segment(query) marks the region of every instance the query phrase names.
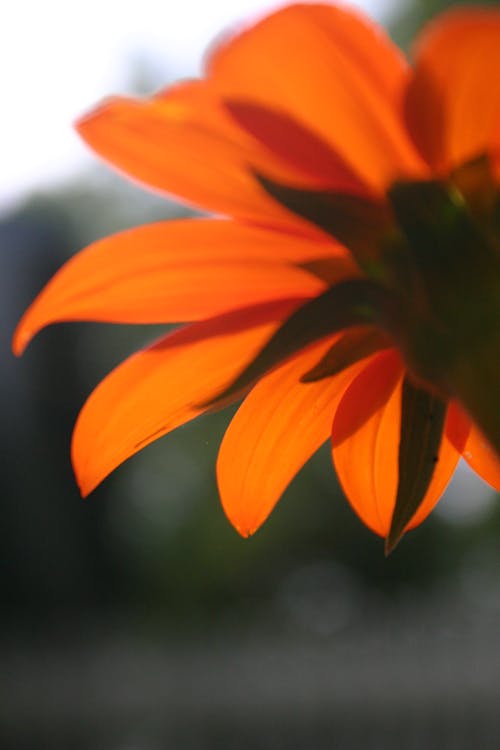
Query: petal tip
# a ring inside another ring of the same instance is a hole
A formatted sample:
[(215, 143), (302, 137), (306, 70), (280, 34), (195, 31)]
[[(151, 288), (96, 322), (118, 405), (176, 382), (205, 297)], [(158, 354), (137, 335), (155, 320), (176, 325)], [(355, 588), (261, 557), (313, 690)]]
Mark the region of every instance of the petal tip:
[(95, 472), (89, 471), (88, 467), (84, 468), (82, 460), (77, 460), (75, 453), (75, 447), (73, 441), (71, 460), (75, 481), (82, 499), (86, 499), (100, 483), (102, 481), (103, 477), (96, 476)]
[(84, 500), (88, 498), (88, 497), (92, 491), (92, 489), (84, 486), (78, 483), (77, 479), (77, 483), (81, 498)]
[(387, 559), (401, 541), (405, 533), (404, 531), (393, 534), (390, 531), (385, 539), (384, 550), (384, 554)]
[(100, 136), (102, 131), (103, 127), (111, 125), (119, 119), (124, 118), (124, 108), (125, 98), (117, 96), (110, 96), (103, 99), (95, 105), (87, 110), (73, 121), (73, 128), (81, 139), (92, 149), (94, 149), (95, 138)]
[(74, 466), (74, 471), (76, 483), (78, 487), (81, 498), (84, 499), (88, 498), (88, 497), (98, 485), (99, 481), (93, 480), (78, 473)]
[(252, 527), (247, 524), (243, 524), (235, 521), (236, 520), (227, 516), (230, 522), (233, 527), (242, 538), (247, 539), (255, 533), (256, 529)]
[(252, 536), (259, 528), (260, 524), (250, 523), (248, 519), (241, 518), (233, 512), (229, 513), (223, 501), (222, 505), (225, 515), (231, 525), (242, 538), (247, 539)]
[(27, 328), (24, 324), (22, 319), (15, 329), (12, 339), (11, 346), (12, 351), (15, 356), (19, 357), (23, 354), (32, 338), (33, 338), (34, 332)]
[(96, 108), (87, 111), (83, 114), (78, 117), (73, 123), (73, 127), (79, 136), (84, 138), (84, 134), (87, 126), (95, 117), (96, 113)]
[(101, 114), (104, 109), (111, 103), (117, 99), (117, 97), (110, 96), (105, 98), (101, 101), (81, 114), (73, 123), (74, 128), (81, 136), (83, 128), (88, 124)]
[(249, 539), (253, 534), (254, 532), (250, 530), (242, 529), (237, 529), (238, 532), (241, 537), (245, 539)]

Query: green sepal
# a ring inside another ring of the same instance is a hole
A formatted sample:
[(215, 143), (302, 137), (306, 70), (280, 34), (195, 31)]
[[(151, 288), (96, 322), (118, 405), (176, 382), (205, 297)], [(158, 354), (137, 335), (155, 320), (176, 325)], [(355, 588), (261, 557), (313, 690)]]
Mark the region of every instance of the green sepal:
[[(460, 190), (447, 184), (436, 181), (397, 183), (390, 188), (388, 195), (399, 225), (407, 241), (407, 248), (415, 275), (421, 281), (414, 286), (422, 289), (422, 297), (411, 301), (421, 312), (425, 311), (438, 322), (440, 326), (453, 329), (457, 321), (457, 313), (466, 312), (463, 323), (467, 323), (469, 317), (475, 325), (474, 309), (486, 293), (488, 300), (498, 292), (499, 257), (490, 236), (483, 231), (484, 222), (479, 223), (474, 220)], [(472, 306), (464, 305), (468, 300), (472, 300)], [(480, 304), (477, 309), (479, 314), (483, 312)]]
[(324, 257), (302, 262), (296, 265), (300, 268), (307, 271), (318, 278), (324, 281), (328, 286), (332, 286), (343, 280), (360, 277), (361, 271), (350, 257)]
[(374, 278), (379, 278), (380, 252), (384, 240), (390, 232), (392, 227), (391, 215), (385, 203), (365, 196), (353, 195), (329, 191), (309, 190), (283, 185), (269, 179), (263, 175), (256, 173), (256, 178), (267, 193), (292, 212), (308, 220), (326, 232), (350, 250), (353, 256), (361, 268)]
[(207, 406), (222, 406), (233, 401), (246, 392), (248, 388), (276, 366), (308, 345), (351, 326), (372, 324), (381, 317), (380, 309), (386, 309), (392, 302), (389, 293), (373, 282), (363, 279), (354, 279), (342, 282), (306, 303), (293, 313), (274, 334), (263, 348), (231, 385), (204, 405)]
[(386, 539), (385, 548), (386, 556), (392, 551), (403, 536), (405, 528), (418, 509), (428, 489), (438, 462), (447, 409), (447, 402), (427, 390), (413, 384), (409, 379), (405, 378), (402, 389), (401, 423), (398, 462), (398, 485), (396, 499), (389, 532)]
[(379, 329), (368, 327), (352, 328), (346, 332), (337, 340), (316, 365), (304, 374), (300, 380), (305, 383), (314, 382), (328, 377), (332, 377), (356, 362), (391, 345), (388, 339)]
[(500, 217), (500, 192), (490, 159), (485, 153), (458, 166), (452, 173), (449, 181), (460, 193), (463, 197), (468, 211), (473, 219), (480, 221), (483, 230), (490, 225), (493, 230), (492, 236), (496, 236), (494, 241), (498, 243), (498, 233)]
[[(497, 191), (494, 195), (487, 171), (487, 162), (479, 160), (457, 170), (454, 175), (457, 185), (439, 182), (396, 183), (388, 193), (399, 224), (404, 234), (415, 281), (412, 294), (407, 295), (406, 316), (396, 320), (391, 332), (409, 368), (419, 379), (433, 384), (436, 389), (458, 400), (500, 455), (500, 207)], [(481, 194), (477, 193), (480, 180), (487, 182)]]

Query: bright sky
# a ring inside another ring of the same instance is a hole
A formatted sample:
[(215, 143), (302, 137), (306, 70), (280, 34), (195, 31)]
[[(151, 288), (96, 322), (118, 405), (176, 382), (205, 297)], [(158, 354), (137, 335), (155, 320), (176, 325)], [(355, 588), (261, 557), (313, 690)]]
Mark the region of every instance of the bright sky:
[[(2, 103), (2, 116), (0, 128), (0, 207), (9, 207), (31, 188), (44, 186), (61, 180), (92, 163), (92, 158), (71, 129), (74, 119), (101, 98), (112, 93), (126, 93), (130, 90), (133, 61), (141, 61), (154, 71), (165, 71), (172, 78), (198, 73), (202, 54), (207, 46), (221, 30), (238, 21), (281, 4), (272, 0), (78, 0), (16, 0), (3, 10), (0, 32), (0, 60)], [(397, 0), (353, 0), (351, 4), (360, 6), (379, 20)]]

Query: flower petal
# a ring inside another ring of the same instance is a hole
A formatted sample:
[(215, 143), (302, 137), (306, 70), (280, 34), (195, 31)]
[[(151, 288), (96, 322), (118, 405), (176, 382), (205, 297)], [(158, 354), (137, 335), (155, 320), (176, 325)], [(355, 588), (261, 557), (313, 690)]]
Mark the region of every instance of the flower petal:
[(217, 477), (223, 507), (230, 521), (243, 537), (252, 534), (265, 521), (289, 483), (314, 452), (328, 439), (333, 412), (345, 389), (362, 366), (359, 362), (334, 377), (310, 384), (300, 383), (300, 378), (305, 369), (312, 366), (329, 348), (332, 343), (331, 339), (315, 345), (261, 380), (248, 395), (231, 422), (222, 442), (217, 463)]
[(373, 277), (375, 273), (379, 274), (384, 271), (383, 256), (387, 238), (393, 230), (393, 218), (385, 201), (375, 200), (354, 194), (293, 187), (270, 180), (266, 175), (257, 174), (260, 183), (267, 193), (296, 215), (304, 218), (349, 249), (360, 268)]
[(91, 394), (79, 415), (75, 428), (72, 445), (72, 460), (78, 483), (83, 495), (87, 495), (114, 469), (129, 457), (151, 442), (207, 410), (200, 404), (231, 380), (262, 345), (283, 318), (300, 304), (302, 300), (289, 300), (254, 307), (193, 324), (164, 337), (146, 349), (132, 356), (110, 373)]
[(402, 55), (382, 31), (361, 14), (351, 10), (319, 4), (296, 4), (277, 11), (243, 32), (216, 47), (207, 63), (208, 75), (217, 91), (225, 100), (244, 100), (282, 111), (326, 141), (353, 169), (360, 179), (377, 190), (382, 190), (398, 175), (420, 173), (423, 167), (405, 133), (400, 115), (404, 87), (408, 76), (408, 67)]
[(385, 291), (368, 280), (355, 278), (343, 281), (308, 301), (287, 318), (258, 354), (229, 386), (215, 397), (212, 403), (220, 407), (228, 401), (232, 401), (281, 363), (317, 341), (333, 335), (346, 328), (363, 324), (369, 324), (377, 317), (378, 307), (385, 302)]
[[(376, 357), (354, 381), (346, 391), (339, 405), (332, 429), (333, 459), (340, 482), (349, 501), (356, 513), (367, 526), (382, 537), (386, 537), (390, 528), (396, 499), (398, 480), (398, 457), (400, 436), (402, 372), (394, 353), (382, 353)], [(446, 436), (446, 425), (445, 436), (442, 441), (434, 474), (422, 503), (405, 530), (409, 530), (420, 524), (430, 512), (443, 492), (461, 455)], [(368, 413), (363, 421), (363, 408)]]
[(491, 446), (486, 440), (480, 431), (470, 419), (462, 408), (456, 401), (451, 401), (447, 426), (447, 437), (474, 471), (483, 479), (498, 491), (500, 491), (500, 459)]
[[(453, 420), (453, 415), (449, 407), (445, 423), (444, 434), (439, 452), (439, 456), (434, 473), (427, 492), (417, 511), (408, 525), (407, 530), (415, 528), (422, 523), (433, 509), (443, 494), (452, 476), (461, 457), (461, 453), (452, 442), (449, 438), (450, 426)], [(464, 433), (462, 438), (465, 439)]]
[(367, 420), (383, 408), (401, 377), (402, 363), (395, 349), (383, 352), (373, 358), (354, 381), (336, 411), (332, 426), (331, 439), (333, 448), (342, 443), (363, 427)]
[(226, 108), (237, 123), (273, 153), (282, 157), (287, 163), (292, 164), (305, 173), (311, 175), (312, 184), (340, 192), (348, 192), (352, 194), (366, 194), (367, 188), (342, 158), (330, 146), (325, 140), (284, 112), (243, 100), (228, 100), (225, 104)]
[(474, 424), (472, 424), (470, 434), (466, 444), (463, 450), (463, 457), (478, 475), (498, 491), (500, 492), (500, 460), (498, 456)]
[(448, 407), (448, 401), (413, 382), (409, 377), (405, 377), (401, 389), (402, 395), (399, 444), (398, 453), (398, 487), (389, 531), (386, 539), (385, 550), (387, 555), (392, 551), (401, 539), (408, 524), (416, 514), (430, 486), (435, 470), (444, 433), (444, 429)]
[(47, 324), (65, 320), (91, 320), (126, 323), (155, 323), (188, 321), (216, 315), (233, 308), (239, 308), (275, 299), (318, 294), (324, 289), (324, 283), (307, 271), (291, 265), (287, 261), (302, 261), (329, 252), (343, 257), (347, 254), (332, 242), (317, 242), (262, 229), (242, 226), (230, 221), (192, 219), (153, 224), (125, 231), (94, 243), (68, 261), (51, 280), (25, 314), (18, 327), (14, 339), (14, 351), (19, 354), (35, 334)]
[(249, 165), (266, 166), (273, 173), (280, 173), (283, 179), (295, 181), (303, 175), (273, 156), (239, 128), (201, 81), (189, 81), (172, 87), (148, 100), (112, 97), (77, 122), (77, 130), (84, 140), (105, 160), (116, 168), (149, 187), (178, 197), (204, 209), (218, 213), (298, 230), (310, 235), (311, 231), (306, 224), (296, 219), (265, 195), (253, 177)]
[(498, 53), (500, 42), (500, 13), (497, 8), (458, 8), (443, 14), (426, 28), (417, 41), (415, 72), (407, 93), (406, 110), (410, 131), (422, 154), (436, 170), (445, 172), (467, 160), (488, 152), (500, 124), (500, 57)]
[(301, 376), (301, 382), (311, 382), (336, 375), (350, 365), (379, 351), (391, 347), (390, 341), (380, 329), (368, 326), (361, 326), (348, 329), (338, 337), (320, 360), (307, 372)]

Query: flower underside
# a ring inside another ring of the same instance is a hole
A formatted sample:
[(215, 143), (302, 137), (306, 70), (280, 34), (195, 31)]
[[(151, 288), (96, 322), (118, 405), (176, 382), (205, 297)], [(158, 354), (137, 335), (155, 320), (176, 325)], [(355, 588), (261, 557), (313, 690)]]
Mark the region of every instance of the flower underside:
[(423, 522), (441, 496), (461, 455), (489, 483), (500, 488), (500, 148), (500, 90), (490, 84), (500, 76), (500, 14), (494, 9), (458, 9), (437, 19), (420, 37), (412, 67), (383, 32), (358, 13), (329, 3), (288, 5), (218, 45), (208, 59), (205, 79), (179, 83), (145, 101), (114, 97), (78, 122), (79, 133), (99, 155), (132, 178), (220, 217), (163, 222), (126, 231), (92, 244), (63, 267), (24, 315), (15, 334), (14, 349), (18, 354), (41, 327), (62, 320), (187, 324), (125, 361), (96, 387), (78, 417), (72, 444), (72, 460), (82, 494), (87, 495), (116, 467), (146, 445), (198, 415), (244, 397), (224, 437), (217, 462), (217, 480), (224, 510), (241, 535), (249, 536), (265, 521), (290, 481), (321, 444), (330, 439), (334, 465), (347, 498), (366, 526), (385, 538), (389, 552), (405, 532)]
[[(342, 242), (351, 252), (363, 276), (344, 279), (298, 309), (278, 330), (232, 384), (206, 404), (217, 409), (241, 396), (264, 375), (309, 344), (341, 331), (347, 331), (301, 380), (305, 382), (330, 377), (372, 353), (395, 345), (402, 354), (408, 371), (403, 384), (399, 452), (399, 485), (390, 528), (386, 541), (387, 552), (396, 545), (427, 492), (438, 458), (449, 399), (459, 399), (500, 454), (500, 393), (498, 387), (500, 352), (500, 323), (497, 303), (500, 298), (500, 191), (493, 181), (488, 157), (484, 155), (458, 168), (448, 181), (397, 182), (388, 190), (386, 202), (335, 193), (304, 190), (276, 183), (261, 175), (256, 176), (266, 191), (288, 209), (310, 221)], [(468, 366), (472, 355), (475, 368)]]

